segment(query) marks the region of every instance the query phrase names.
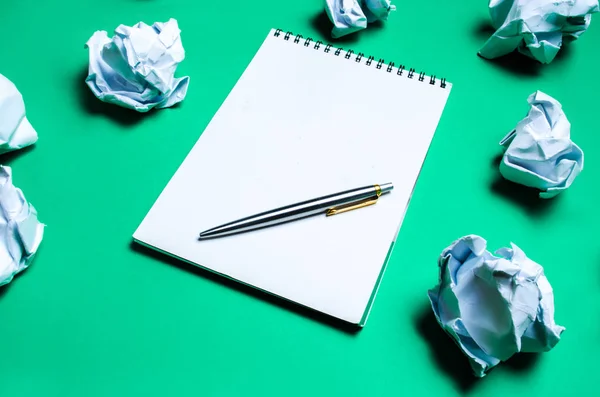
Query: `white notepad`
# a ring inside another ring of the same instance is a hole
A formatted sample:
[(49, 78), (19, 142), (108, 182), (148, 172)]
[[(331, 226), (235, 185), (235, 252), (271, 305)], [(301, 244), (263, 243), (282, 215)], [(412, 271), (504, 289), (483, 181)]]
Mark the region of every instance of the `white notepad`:
[[(364, 326), (420, 170), (451, 89), (451, 83), (379, 59), (343, 50), (279, 30), (272, 29), (247, 68), (134, 234), (134, 241), (208, 270), (350, 323)], [(198, 235), (203, 230), (260, 212), (348, 189), (387, 182), (394, 183), (394, 191), (380, 198), (376, 205), (331, 217), (319, 216), (251, 232), (199, 242)]]

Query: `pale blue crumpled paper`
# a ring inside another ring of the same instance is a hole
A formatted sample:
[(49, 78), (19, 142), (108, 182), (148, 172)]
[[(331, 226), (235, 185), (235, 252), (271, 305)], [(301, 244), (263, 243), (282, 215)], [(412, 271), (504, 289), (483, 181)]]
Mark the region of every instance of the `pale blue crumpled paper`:
[(0, 154), (26, 147), (36, 142), (38, 137), (36, 132), (26, 117), (25, 105), (21, 94), (14, 84), (4, 76), (0, 74)]
[(540, 190), (539, 197), (544, 198), (551, 198), (570, 187), (576, 177), (583, 170), (584, 160), (583, 152), (570, 138), (570, 124), (559, 102), (542, 91), (538, 91), (529, 96), (528, 101), (531, 107), (528, 115), (499, 143), (508, 147), (503, 156), (500, 166), (500, 172), (505, 179)]
[(332, 38), (338, 38), (366, 28), (367, 24), (379, 20), (387, 20), (390, 12), (395, 10), (395, 6), (391, 5), (391, 0), (326, 0), (326, 12), (329, 18), (334, 25), (332, 32)]
[(111, 40), (105, 31), (96, 31), (85, 45), (89, 48), (89, 74), (85, 81), (96, 97), (103, 101), (141, 112), (146, 112), (155, 107), (159, 109), (172, 106), (185, 99), (190, 77), (175, 78), (174, 75), (178, 65), (184, 59), (185, 54), (180, 37), (180, 30), (174, 18), (165, 23), (156, 22), (151, 26), (141, 22), (132, 27), (121, 25), (115, 30), (115, 35)]
[(479, 54), (485, 58), (492, 59), (508, 54), (516, 49), (520, 52), (542, 63), (549, 63), (553, 60), (560, 49), (565, 37), (576, 39), (590, 26), (591, 14), (599, 11), (598, 0), (489, 0), (489, 7), (493, 27), (497, 30), (480, 50)]
[(558, 343), (565, 328), (555, 324), (553, 290), (545, 275), (542, 266), (527, 258), (524, 252), (512, 243), (512, 249), (506, 248), (499, 249), (495, 256), (486, 250), (487, 241), (477, 235), (468, 235), (457, 240), (443, 251), (438, 261), (439, 269), (439, 284), (429, 291), (429, 297), (437, 321), (452, 338), (468, 358), (475, 375), (481, 378), (492, 368), (519, 352), (545, 352), (550, 350)]
[(21, 190), (12, 185), (12, 169), (7, 166), (0, 166), (0, 242), (0, 286), (10, 283), (14, 276), (29, 266), (42, 240), (45, 225), (39, 222), (37, 218), (37, 213), (34, 207), (28, 203)]

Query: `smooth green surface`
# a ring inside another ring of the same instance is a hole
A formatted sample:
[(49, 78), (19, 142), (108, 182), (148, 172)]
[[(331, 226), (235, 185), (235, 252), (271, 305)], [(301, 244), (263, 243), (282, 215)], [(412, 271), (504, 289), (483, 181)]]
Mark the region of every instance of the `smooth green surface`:
[[(2, 163), (12, 165), (15, 183), (38, 210), (40, 219), (49, 226), (34, 264), (0, 292), (0, 396), (111, 396), (115, 395), (288, 396), (422, 395), (523, 396), (573, 395), (597, 389), (595, 362), (600, 353), (600, 250), (598, 245), (600, 156), (600, 121), (598, 117), (600, 19), (595, 15), (589, 30), (548, 66), (537, 65), (520, 55), (491, 63), (475, 55), (489, 34), (486, 0), (396, 2), (398, 9), (387, 22), (342, 40), (338, 45), (447, 77), (454, 85), (366, 327), (358, 333), (348, 333), (319, 319), (191, 268), (132, 248), (131, 235), (239, 77), (272, 26), (329, 41), (321, 0), (288, 1), (108, 0), (47, 1), (3, 0), (0, 6), (0, 72), (12, 80), (24, 95), (29, 119), (41, 137), (33, 149), (2, 157)], [(556, 320), (567, 328), (562, 340), (552, 352), (500, 366), (482, 380), (474, 381), (469, 374), (466, 360), (433, 322), (425, 292), (437, 282), (437, 256), (455, 239), (471, 232), (485, 236), (493, 250), (513, 241), (544, 267), (556, 294)], [(140, 115), (98, 102), (84, 84), (88, 57), (83, 45), (96, 29), (112, 32), (118, 24), (164, 21), (171, 17), (178, 19), (187, 56), (177, 74), (192, 76), (187, 98), (179, 107)], [(570, 190), (550, 202), (542, 202), (498, 178), (499, 140), (528, 112), (526, 97), (538, 88), (560, 100), (572, 125), (572, 138), (585, 152), (585, 168)], [(357, 86), (357, 95), (378, 96), (367, 87)]]

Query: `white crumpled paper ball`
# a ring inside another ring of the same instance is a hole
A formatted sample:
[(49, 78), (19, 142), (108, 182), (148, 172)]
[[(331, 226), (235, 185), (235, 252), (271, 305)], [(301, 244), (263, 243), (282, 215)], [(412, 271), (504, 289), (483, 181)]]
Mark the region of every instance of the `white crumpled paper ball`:
[(591, 14), (599, 11), (598, 0), (489, 0), (489, 8), (493, 27), (497, 30), (484, 45), (479, 52), (482, 57), (490, 59), (496, 58), (512, 52), (516, 49), (523, 54), (542, 63), (551, 63), (562, 46), (564, 37), (576, 39), (590, 26)]
[(512, 249), (504, 248), (497, 251), (495, 256), (486, 250), (486, 241), (477, 235), (468, 235), (454, 242), (443, 251), (438, 261), (439, 269), (439, 284), (429, 291), (429, 297), (436, 319), (445, 331), (450, 335), (467, 357), (476, 376), (483, 377), (488, 370), (519, 352), (548, 352), (558, 343), (565, 328), (555, 324), (553, 290), (545, 275), (542, 266), (527, 258), (524, 252), (512, 243)]
[(86, 44), (89, 49), (89, 74), (85, 81), (96, 97), (102, 101), (114, 104), (141, 112), (146, 112), (153, 108), (166, 108), (174, 105), (185, 99), (190, 77), (175, 78), (174, 75), (178, 65), (184, 59), (185, 54), (180, 37), (180, 30), (174, 18), (165, 23), (154, 23), (151, 27), (142, 22), (132, 27), (121, 25), (115, 30), (115, 36), (110, 40), (105, 31), (96, 31)]
[(25, 106), (22, 96), (15, 85), (8, 79), (4, 76), (0, 74), (0, 154), (26, 147), (36, 142), (38, 138), (37, 134), (26, 117)]
[(332, 32), (332, 38), (338, 38), (366, 28), (367, 24), (379, 20), (387, 20), (390, 12), (395, 10), (395, 6), (391, 5), (391, 0), (326, 0), (325, 5), (326, 12), (329, 18), (334, 25)]
[(574, 180), (583, 169), (584, 161), (583, 151), (570, 139), (570, 131), (571, 125), (558, 101), (540, 91), (538, 91), (529, 96), (528, 101), (531, 107), (528, 114), (501, 143), (508, 146), (503, 156), (500, 166), (500, 173), (507, 180), (540, 190), (539, 197), (544, 198), (551, 198), (570, 187)]
[(27, 202), (21, 190), (13, 186), (11, 168), (6, 166), (0, 166), (0, 286), (9, 283), (15, 275), (29, 266), (43, 238), (44, 225), (38, 221), (36, 209)]

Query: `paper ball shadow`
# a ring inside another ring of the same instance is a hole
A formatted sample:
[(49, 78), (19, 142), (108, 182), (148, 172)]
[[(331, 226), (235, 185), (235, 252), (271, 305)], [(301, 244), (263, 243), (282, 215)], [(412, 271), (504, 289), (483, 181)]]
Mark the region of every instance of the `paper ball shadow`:
[(103, 102), (96, 97), (85, 82), (88, 73), (87, 66), (74, 80), (75, 85), (74, 90), (78, 97), (80, 105), (85, 112), (90, 115), (102, 115), (123, 126), (132, 126), (139, 123), (144, 119), (154, 117), (156, 114), (157, 109), (153, 109), (146, 113), (142, 113), (116, 105)]
[(522, 207), (532, 215), (542, 215), (551, 209), (560, 198), (560, 195), (550, 199), (543, 199), (539, 197), (539, 190), (514, 183), (503, 178), (498, 169), (499, 165), (502, 160), (502, 154), (500, 154), (492, 160), (492, 166), (495, 170), (495, 176), (490, 186), (492, 192), (506, 198)]
[(35, 142), (34, 144), (21, 149), (11, 151), (0, 155), (0, 159), (3, 165), (11, 166), (11, 163), (22, 156), (34, 150), (35, 150), (35, 144), (36, 146)]
[(26, 269), (16, 274), (11, 281), (7, 284), (0, 286), (0, 299), (2, 299), (8, 292), (10, 288), (23, 274), (29, 270), (30, 269)]
[[(526, 77), (534, 77), (540, 75), (542, 68), (549, 66), (518, 52), (516, 49), (514, 51), (506, 55), (493, 59), (486, 59), (478, 55), (480, 59), (494, 66), (505, 70), (514, 74)], [(494, 34), (496, 30), (488, 20), (483, 20), (475, 25), (474, 34), (481, 42), (480, 46), (483, 46), (486, 41)], [(551, 64), (559, 63), (568, 58), (571, 51), (571, 47), (569, 43), (574, 40), (564, 36), (562, 46)]]
[[(8, 291), (8, 288), (12, 282), (11, 280), (11, 283), (0, 286), (0, 299), (1, 299), (5, 296)], [(13, 280), (14, 282), (14, 279)]]
[(504, 368), (516, 372), (525, 372), (531, 370), (538, 362), (541, 357), (541, 353), (518, 353), (505, 362), (500, 364), (501, 368)]
[(317, 321), (342, 331), (351, 336), (356, 336), (362, 328), (358, 326), (330, 316), (312, 309), (308, 308), (262, 291), (193, 265), (178, 259), (159, 252), (132, 241), (129, 245), (130, 250), (173, 267), (190, 273), (196, 276), (204, 278), (221, 285), (227, 288), (232, 289), (256, 299), (262, 300), (266, 302), (307, 318), (310, 320)]
[(475, 35), (479, 37), (480, 39), (484, 41), (486, 40), (495, 33), (496, 29), (492, 26), (489, 20), (485, 19), (486, 20), (481, 20), (475, 25), (475, 29), (474, 31)]
[(522, 353), (516, 354), (508, 360), (501, 363), (488, 372), (485, 378), (479, 378), (474, 375), (467, 358), (450, 336), (440, 327), (430, 306), (428, 304), (415, 319), (415, 327), (420, 334), (428, 343), (431, 353), (437, 364), (438, 368), (455, 381), (457, 386), (463, 394), (470, 392), (476, 385), (479, 382), (485, 381), (486, 377), (498, 369), (502, 370), (504, 369), (515, 372), (526, 372), (532, 369), (536, 364), (542, 354), (536, 353)]
[(27, 268), (14, 275), (12, 281), (7, 284), (0, 286), (0, 299), (2, 299), (8, 292), (12, 285), (16, 283), (21, 277), (26, 276), (26, 274), (31, 272), (33, 267), (35, 267), (36, 258), (40, 256), (40, 255), (43, 250), (44, 244), (42, 243), (38, 248), (35, 254), (34, 258)]
[(419, 314), (415, 320), (415, 327), (419, 333), (428, 343), (431, 354), (435, 360), (439, 369), (454, 380), (461, 391), (466, 392), (470, 391), (480, 379), (475, 376), (469, 364), (467, 359), (456, 344), (443, 330), (438, 323), (432, 310), (428, 304)]
[(321, 11), (314, 16), (311, 20), (311, 26), (318, 32), (320, 36), (335, 44), (352, 43), (356, 43), (359, 39), (359, 35), (364, 34), (368, 34), (373, 31), (381, 29), (384, 25), (382, 21), (375, 21), (368, 24), (367, 28), (338, 38), (332, 38), (331, 32), (334, 25), (329, 19), (325, 11)]

